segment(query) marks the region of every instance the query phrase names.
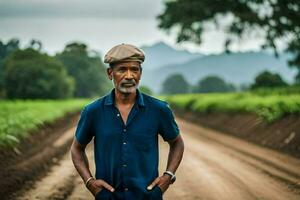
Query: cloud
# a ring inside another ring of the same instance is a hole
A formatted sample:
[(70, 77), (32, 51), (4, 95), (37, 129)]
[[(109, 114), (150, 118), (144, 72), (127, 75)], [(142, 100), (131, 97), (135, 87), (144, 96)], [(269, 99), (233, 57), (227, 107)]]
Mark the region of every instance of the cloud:
[(85, 16), (90, 17), (113, 18), (154, 18), (162, 9), (164, 3), (160, 0), (112, 0), (108, 1), (98, 0), (63, 0), (65, 1), (59, 0), (12, 0), (8, 1), (4, 0), (0, 0), (0, 16), (8, 17), (19, 16), (29, 16), (33, 17), (38, 16), (48, 16), (71, 17), (81, 17)]

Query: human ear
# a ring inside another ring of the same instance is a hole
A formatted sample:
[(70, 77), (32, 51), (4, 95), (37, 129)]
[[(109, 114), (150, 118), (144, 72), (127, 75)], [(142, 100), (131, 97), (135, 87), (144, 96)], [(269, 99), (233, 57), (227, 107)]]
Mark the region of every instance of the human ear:
[(112, 68), (108, 68), (107, 70), (107, 74), (109, 79), (112, 80), (113, 78), (112, 74), (113, 72)]

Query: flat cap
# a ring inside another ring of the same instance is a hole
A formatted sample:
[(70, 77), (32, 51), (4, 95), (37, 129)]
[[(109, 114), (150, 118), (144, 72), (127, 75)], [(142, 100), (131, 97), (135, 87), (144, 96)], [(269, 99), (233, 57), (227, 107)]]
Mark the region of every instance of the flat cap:
[(110, 50), (107, 53), (104, 58), (104, 62), (109, 64), (126, 61), (137, 61), (141, 63), (145, 60), (145, 56), (143, 51), (137, 47), (129, 44), (121, 44), (116, 46), (115, 46)]

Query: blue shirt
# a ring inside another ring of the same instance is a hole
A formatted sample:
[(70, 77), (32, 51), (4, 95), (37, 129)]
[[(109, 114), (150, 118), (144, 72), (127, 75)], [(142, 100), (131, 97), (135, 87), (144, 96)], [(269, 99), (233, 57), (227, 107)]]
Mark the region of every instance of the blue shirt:
[(113, 88), (111, 93), (101, 98), (86, 106), (82, 111), (75, 135), (78, 142), (83, 145), (88, 144), (94, 137), (94, 151), (96, 170), (96, 178), (104, 180), (116, 189), (114, 194), (104, 189), (96, 195), (96, 199), (121, 199), (136, 200), (153, 199), (157, 200), (162, 199), (162, 194), (159, 188), (155, 186), (152, 191), (147, 191), (147, 187), (158, 175), (158, 164), (159, 160), (158, 141), (158, 135), (159, 133), (166, 142), (175, 139), (179, 134), (179, 130), (174, 118), (173, 114), (167, 103), (142, 93), (137, 90), (136, 101), (129, 114), (125, 125), (123, 121), (120, 113), (114, 104), (115, 92)]

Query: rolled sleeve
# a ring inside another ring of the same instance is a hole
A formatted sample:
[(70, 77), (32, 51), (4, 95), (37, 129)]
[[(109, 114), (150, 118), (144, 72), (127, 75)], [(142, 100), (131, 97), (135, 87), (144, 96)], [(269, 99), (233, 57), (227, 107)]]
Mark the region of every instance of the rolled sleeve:
[(75, 134), (75, 136), (77, 140), (80, 144), (85, 145), (89, 143), (92, 139), (93, 138), (92, 125), (92, 121), (90, 117), (89, 116), (88, 109), (86, 108), (84, 108), (81, 113), (80, 119), (77, 126)]
[(165, 104), (162, 108), (160, 117), (159, 134), (163, 137), (164, 141), (169, 141), (174, 139), (178, 136), (180, 132), (178, 126), (176, 122), (173, 114), (172, 111), (167, 103), (165, 103)]

